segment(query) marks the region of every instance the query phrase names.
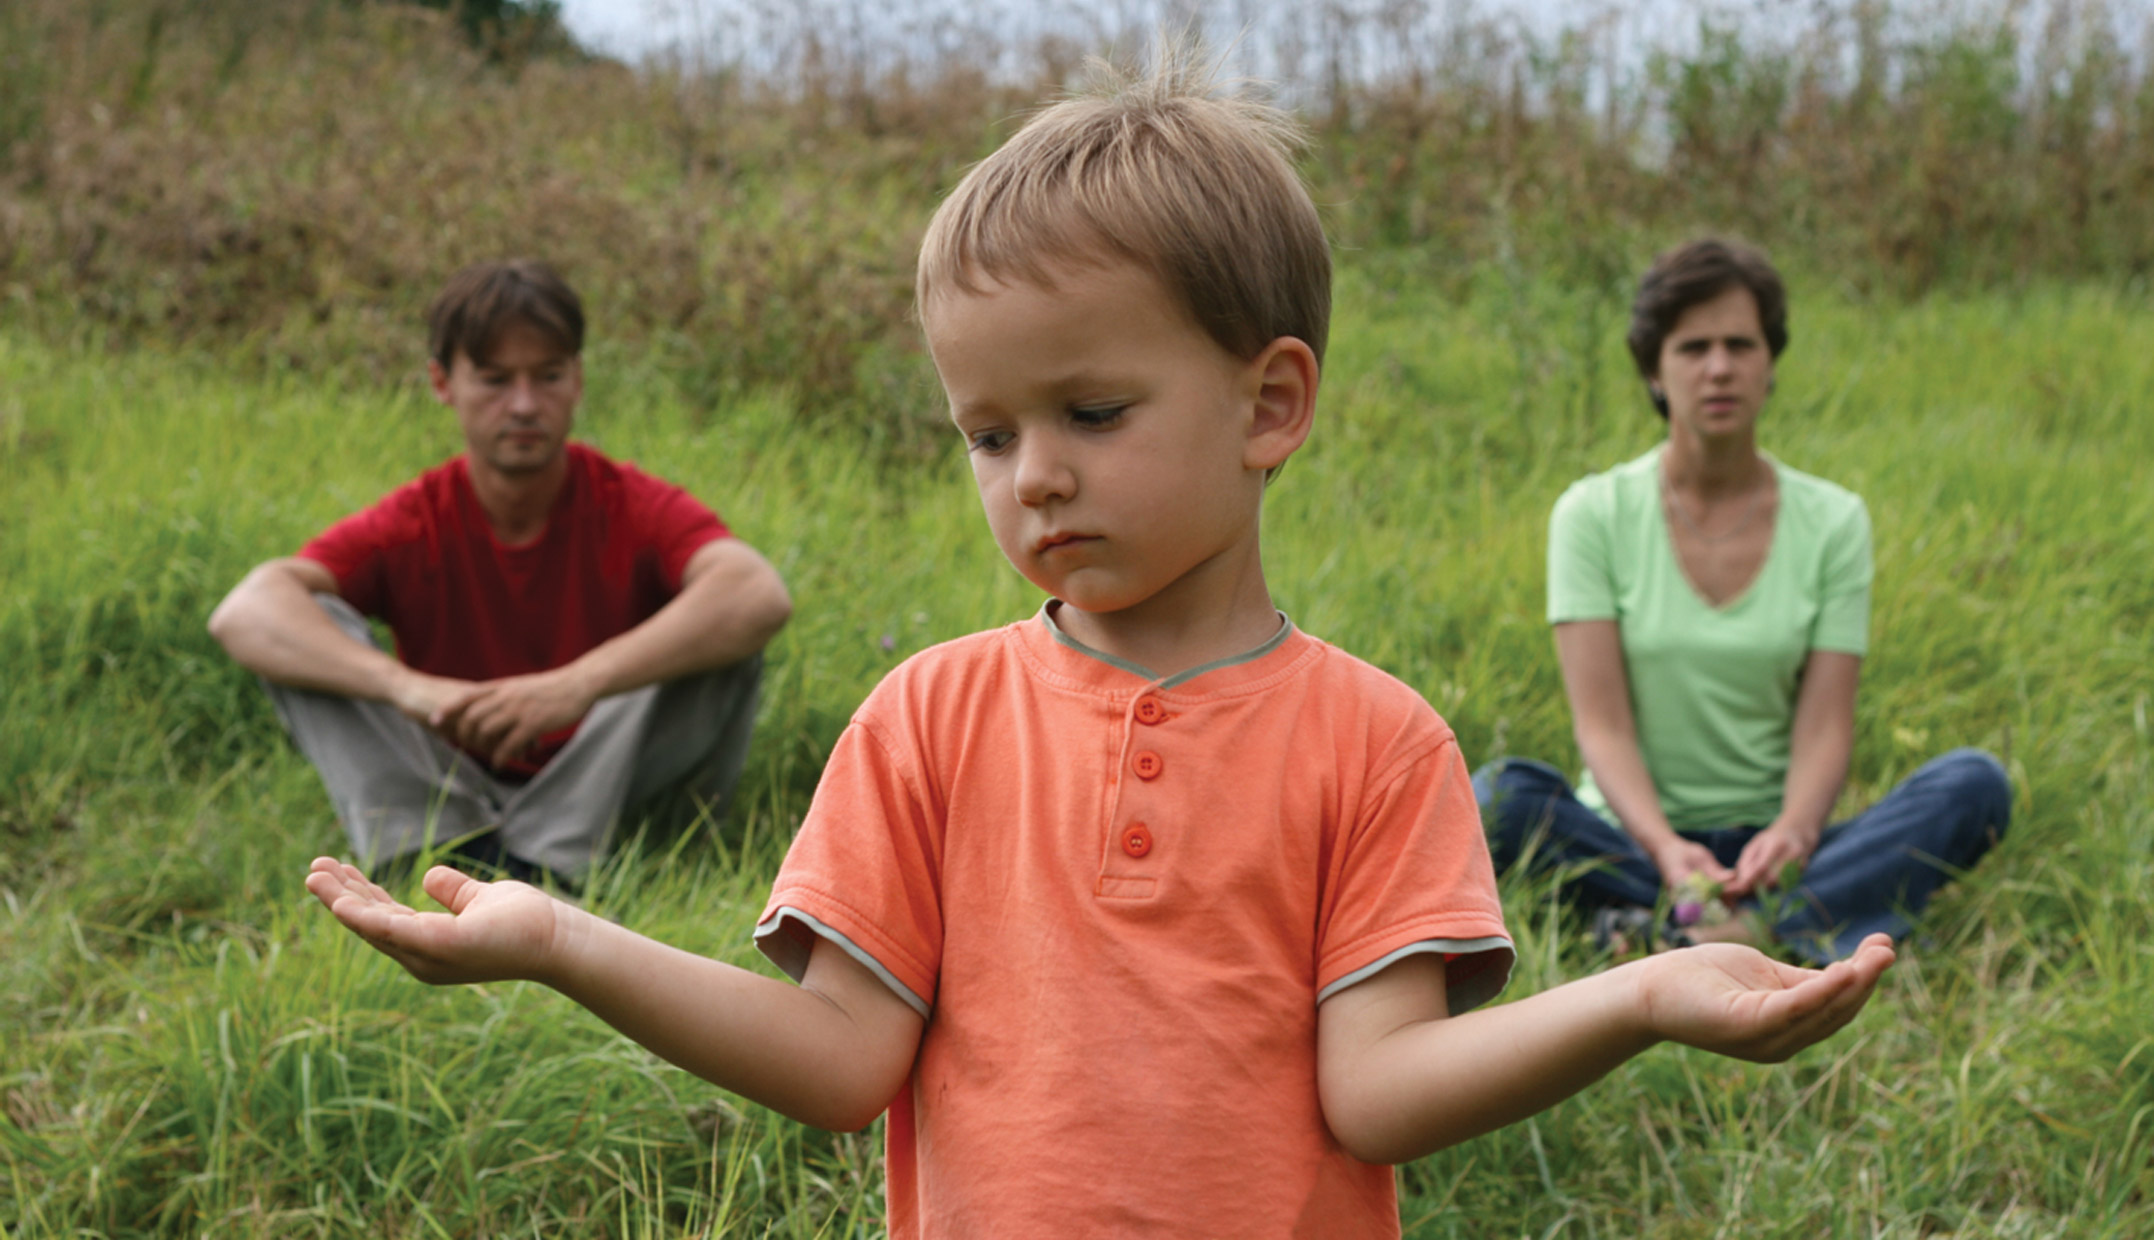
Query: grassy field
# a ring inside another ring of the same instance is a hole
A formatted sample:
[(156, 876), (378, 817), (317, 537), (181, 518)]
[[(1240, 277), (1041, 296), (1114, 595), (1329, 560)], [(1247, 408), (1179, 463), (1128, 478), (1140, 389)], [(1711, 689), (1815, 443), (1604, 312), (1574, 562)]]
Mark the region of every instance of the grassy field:
[[(0, 1237), (876, 1235), (880, 1137), (807, 1131), (658, 1063), (549, 991), (522, 985), (426, 990), (338, 930), (299, 886), (308, 857), (341, 844), (318, 783), (283, 741), (264, 700), (202, 632), (208, 608), (243, 571), (451, 451), (452, 425), (413, 381), (385, 389), (226, 369), (212, 353), (64, 347), (0, 335)], [(1763, 439), (1785, 461), (1863, 492), (1876, 522), (1878, 586), (1847, 808), (1867, 802), (1938, 750), (1978, 743), (2006, 756), (2017, 786), (2013, 832), (1973, 876), (1948, 891), (1861, 1021), (1792, 1065), (1768, 1070), (1663, 1047), (1544, 1116), (1402, 1169), (1408, 1234), (1431, 1237), (2143, 1237), (2151, 1234), (2151, 312), (2141, 292), (2049, 285), (1880, 306), (1799, 276), (1794, 331)], [(1471, 762), (1507, 751), (1575, 761), (1540, 604), (1546, 508), (1568, 480), (1646, 449), (1660, 429), (1627, 376), (1609, 296), (1492, 278), (1460, 296), (1435, 294), (1401, 263), (1350, 256), (1318, 433), (1269, 496), (1270, 575), (1278, 601), (1305, 628), (1372, 659), (1424, 692), (1460, 733)], [(987, 539), (954, 441), (925, 461), (810, 432), (783, 390), (704, 407), (649, 353), (609, 346), (602, 322), (589, 362), (585, 435), (704, 494), (788, 576), (799, 612), (773, 650), (763, 721), (736, 820), (668, 843), (634, 842), (599, 873), (588, 900), (608, 916), (692, 949), (754, 965), (747, 930), (832, 739), (877, 677), (926, 644), (1028, 614), (1038, 600)], [(1505, 897), (1521, 952), (1513, 999), (1597, 966), (1540, 886), (1511, 883)]]

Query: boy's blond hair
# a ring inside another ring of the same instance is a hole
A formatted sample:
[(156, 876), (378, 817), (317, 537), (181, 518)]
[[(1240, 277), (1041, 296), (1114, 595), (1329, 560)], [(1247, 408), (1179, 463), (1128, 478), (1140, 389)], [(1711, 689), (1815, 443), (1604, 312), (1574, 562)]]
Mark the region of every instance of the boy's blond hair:
[(925, 236), (917, 269), (916, 300), (926, 314), (935, 296), (952, 288), (977, 294), (985, 283), (1021, 281), (1048, 286), (1057, 263), (1133, 262), (1154, 274), (1207, 334), (1236, 357), (1249, 359), (1281, 335), (1299, 338), (1322, 360), (1329, 323), (1331, 264), (1319, 216), (1289, 157), (1304, 141), (1301, 129), (1285, 112), (1241, 94), (1221, 92), (1217, 61), (1204, 61), (1189, 42), (1162, 45), (1151, 73), (1136, 79), (1095, 60), (1090, 88), (1041, 110), (1006, 144), (971, 170), (936, 212)]

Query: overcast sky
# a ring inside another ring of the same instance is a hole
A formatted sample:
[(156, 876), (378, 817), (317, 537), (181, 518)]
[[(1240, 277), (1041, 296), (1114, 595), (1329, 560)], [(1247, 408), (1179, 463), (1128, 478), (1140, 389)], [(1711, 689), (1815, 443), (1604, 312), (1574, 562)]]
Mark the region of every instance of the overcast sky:
[[(564, 18), (571, 31), (587, 46), (630, 61), (678, 45), (684, 37), (695, 38), (700, 26), (708, 28), (709, 15), (740, 7), (746, 0), (560, 0)], [(1453, 7), (1516, 18), (1537, 32), (1554, 32), (1570, 20), (1622, 10), (1635, 17), (1661, 12), (1681, 18), (1699, 8), (1702, 0), (1637, 0), (1621, 5), (1608, 0), (1455, 0)], [(1103, 12), (1126, 15), (1179, 8), (1203, 12), (1262, 11), (1267, 0), (1216, 0), (1101, 0), (1093, 7)], [(1033, 7), (1022, 0), (953, 0), (960, 11), (1022, 13)], [(1088, 8), (1079, 2), (1043, 6), (1061, 12)], [(1980, 3), (1984, 0), (1943, 0), (1947, 3)], [(1806, 6), (1792, 2), (1791, 12), (1801, 12)], [(1916, 0), (1920, 3), (1936, 3), (1942, 0)]]
[[(1854, 0), (1436, 0), (1431, 8), (1449, 15), (1472, 14), (1499, 18), (1542, 37), (1599, 23), (1620, 63), (1631, 63), (1648, 45), (1686, 51), (1697, 35), (1700, 14), (1719, 11), (1726, 23), (1772, 35), (1778, 15), (1787, 19), (1789, 29), (1813, 29), (1819, 7), (1846, 9)], [(629, 61), (704, 41), (717, 34), (721, 44), (748, 37), (756, 19), (719, 21), (718, 15), (784, 11), (785, 0), (560, 0), (565, 23), (586, 47)], [(2015, 7), (2033, 37), (2049, 11), (2081, 7), (2068, 0), (2018, 4), (2013, 0), (1896, 0), (1889, 9), (1896, 19), (1922, 23), (1927, 15), (1990, 13)], [(1179, 10), (1213, 14), (1263, 14), (1271, 4), (1296, 4), (1299, 0), (1095, 0), (1094, 9), (1114, 16), (1108, 24), (1126, 27), (1142, 15)], [(995, 28), (1024, 28), (1025, 17), (1049, 11), (1064, 16), (1089, 10), (1087, 4), (1018, 0), (952, 0), (951, 10), (974, 17), (991, 16)], [(2107, 16), (2131, 54), (2146, 54), (2151, 23), (2156, 21), (2156, 0), (2095, 0), (2089, 7)], [(936, 0), (884, 1), (884, 12), (936, 10)], [(859, 0), (864, 11), (874, 15), (879, 0)], [(1380, 4), (1347, 2), (1347, 8), (1378, 8)], [(1251, 26), (1263, 27), (1262, 15)]]

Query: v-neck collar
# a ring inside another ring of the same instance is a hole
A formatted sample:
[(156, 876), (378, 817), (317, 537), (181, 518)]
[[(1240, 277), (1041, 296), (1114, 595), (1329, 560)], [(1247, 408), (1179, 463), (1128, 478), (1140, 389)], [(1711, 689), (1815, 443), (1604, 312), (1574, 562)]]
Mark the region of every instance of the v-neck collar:
[(1656, 516), (1661, 535), (1659, 542), (1672, 570), (1683, 584), (1688, 595), (1705, 611), (1718, 616), (1730, 614), (1749, 599), (1766, 577), (1782, 539), (1783, 500), (1786, 492), (1784, 469), (1778, 460), (1763, 450), (1758, 451), (1773, 472), (1775, 488), (1774, 510), (1769, 516), (1772, 526), (1766, 551), (1752, 575), (1737, 592), (1719, 604), (1710, 600), (1688, 573), (1675, 545), (1674, 535), (1665, 508), (1665, 497), (1668, 493), (1662, 459), (1667, 442), (1655, 446), (1649, 468), (1653, 476)]

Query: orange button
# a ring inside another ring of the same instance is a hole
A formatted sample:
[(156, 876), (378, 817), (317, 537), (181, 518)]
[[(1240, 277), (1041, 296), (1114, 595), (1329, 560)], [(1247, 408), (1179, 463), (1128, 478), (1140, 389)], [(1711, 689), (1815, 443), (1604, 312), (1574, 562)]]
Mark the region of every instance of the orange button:
[(1135, 716), (1140, 723), (1148, 725), (1158, 724), (1167, 717), (1166, 709), (1157, 698), (1145, 697), (1136, 702)]
[(1136, 774), (1143, 780), (1149, 781), (1158, 777), (1164, 770), (1164, 763), (1160, 755), (1151, 751), (1141, 751), (1134, 756), (1133, 765)]
[(1152, 850), (1153, 844), (1152, 836), (1146, 825), (1142, 823), (1132, 823), (1122, 834), (1121, 841), (1125, 852), (1133, 858), (1142, 858)]

